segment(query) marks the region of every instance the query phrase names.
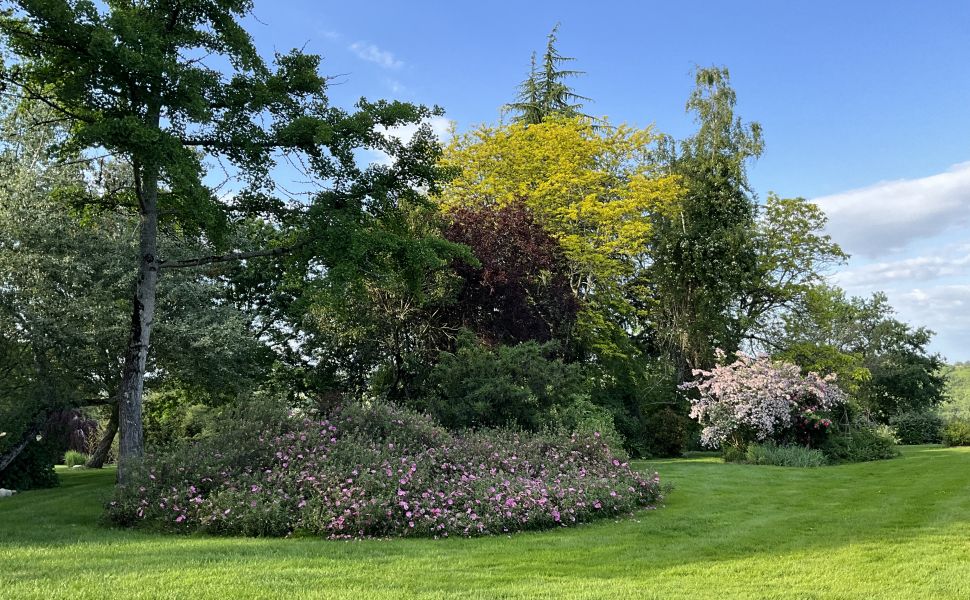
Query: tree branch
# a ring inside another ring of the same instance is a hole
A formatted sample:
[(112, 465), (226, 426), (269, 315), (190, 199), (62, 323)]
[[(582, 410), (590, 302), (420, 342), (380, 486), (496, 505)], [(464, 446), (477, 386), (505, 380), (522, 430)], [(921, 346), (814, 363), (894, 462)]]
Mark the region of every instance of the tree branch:
[(210, 264), (228, 262), (259, 257), (265, 257), (280, 256), (294, 251), (304, 244), (296, 244), (296, 245), (264, 250), (244, 252), (236, 252), (220, 255), (215, 255), (175, 261), (162, 261), (159, 265), (161, 269), (183, 268), (199, 266)]

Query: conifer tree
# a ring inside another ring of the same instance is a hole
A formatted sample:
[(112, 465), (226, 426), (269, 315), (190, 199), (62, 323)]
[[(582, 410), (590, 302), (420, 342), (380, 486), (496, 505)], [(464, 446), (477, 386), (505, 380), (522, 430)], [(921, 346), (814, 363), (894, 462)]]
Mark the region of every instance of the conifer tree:
[(564, 64), (575, 60), (575, 58), (561, 55), (556, 47), (559, 24), (548, 34), (546, 51), (543, 55), (541, 69), (537, 67), (536, 54), (532, 55), (529, 77), (519, 85), (519, 94), (516, 101), (507, 105), (505, 109), (517, 113), (513, 118), (514, 123), (537, 124), (552, 115), (593, 118), (581, 112), (585, 103), (591, 99), (578, 94), (565, 83), (566, 79), (584, 74), (583, 71), (562, 68)]

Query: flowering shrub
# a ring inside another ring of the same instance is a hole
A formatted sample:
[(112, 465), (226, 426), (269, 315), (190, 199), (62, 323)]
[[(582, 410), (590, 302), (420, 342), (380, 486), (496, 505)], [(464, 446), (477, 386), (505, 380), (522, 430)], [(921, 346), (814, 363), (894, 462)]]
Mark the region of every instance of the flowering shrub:
[(724, 364), (726, 355), (722, 350), (717, 350), (718, 363), (711, 371), (694, 370), (693, 374), (699, 379), (680, 385), (682, 390), (697, 390), (691, 398), (691, 416), (704, 426), (701, 435), (701, 443), (714, 449), (728, 445), (740, 447), (752, 441), (779, 440), (785, 437), (793, 438), (802, 443), (810, 445), (818, 433), (824, 433), (833, 423), (825, 416), (825, 412), (845, 402), (845, 395), (834, 383), (835, 375), (822, 377), (813, 372), (803, 377), (797, 365), (773, 361), (767, 356), (750, 357), (739, 352), (734, 363)]
[(436, 425), (430, 418), (386, 404), (352, 404), (326, 420), (291, 420), (279, 431), (258, 435), (251, 440), (243, 462), (238, 448), (222, 448), (217, 440), (237, 440), (239, 435), (210, 437), (163, 455), (149, 456), (130, 483), (119, 487), (107, 510), (108, 519), (117, 524), (186, 532), (278, 536), (300, 533), (337, 538), (384, 536), (473, 536), (570, 525), (656, 506), (661, 499), (659, 475), (643, 476), (614, 456), (599, 438), (546, 434), (526, 434), (491, 429), (457, 436)]

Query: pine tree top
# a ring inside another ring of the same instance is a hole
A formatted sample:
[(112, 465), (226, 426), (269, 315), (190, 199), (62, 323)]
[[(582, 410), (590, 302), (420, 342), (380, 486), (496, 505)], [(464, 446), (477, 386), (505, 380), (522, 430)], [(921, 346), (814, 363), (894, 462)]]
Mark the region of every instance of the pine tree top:
[(559, 24), (557, 24), (547, 36), (547, 45), (541, 61), (541, 69), (537, 62), (537, 53), (532, 53), (529, 76), (519, 86), (519, 92), (515, 102), (507, 104), (504, 108), (514, 113), (513, 122), (529, 124), (540, 123), (551, 115), (594, 118), (583, 113), (584, 102), (590, 102), (590, 98), (580, 95), (565, 83), (566, 79), (584, 74), (582, 71), (563, 68), (564, 64), (575, 60), (575, 58), (563, 56), (556, 47)]

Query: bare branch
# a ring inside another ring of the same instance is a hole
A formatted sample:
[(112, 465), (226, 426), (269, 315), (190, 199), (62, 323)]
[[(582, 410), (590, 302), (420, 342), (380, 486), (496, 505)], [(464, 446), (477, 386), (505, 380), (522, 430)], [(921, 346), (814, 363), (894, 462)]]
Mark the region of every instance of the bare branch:
[(183, 268), (199, 266), (210, 264), (237, 261), (260, 257), (269, 257), (285, 255), (294, 251), (303, 244), (256, 251), (242, 252), (236, 252), (220, 255), (215, 255), (175, 261), (163, 261), (159, 264), (161, 269)]

